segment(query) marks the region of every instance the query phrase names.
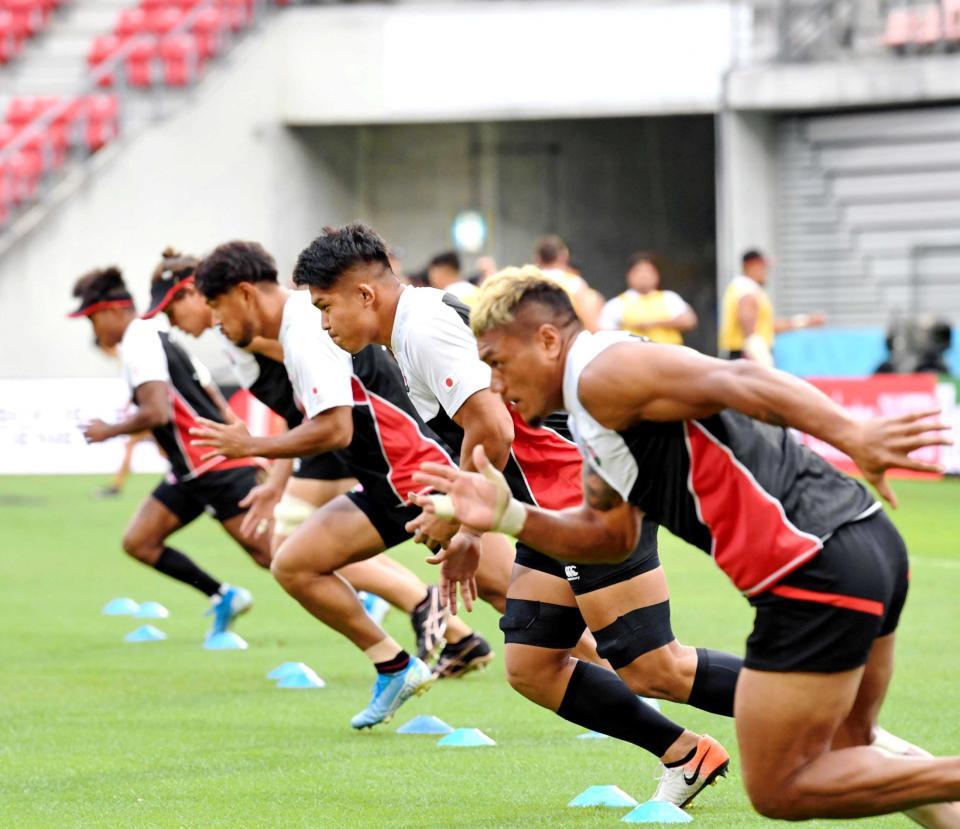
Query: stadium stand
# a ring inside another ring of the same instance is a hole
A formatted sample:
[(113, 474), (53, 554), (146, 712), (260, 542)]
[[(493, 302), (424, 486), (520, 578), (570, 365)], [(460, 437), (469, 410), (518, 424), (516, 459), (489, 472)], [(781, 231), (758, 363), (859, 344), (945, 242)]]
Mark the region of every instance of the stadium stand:
[[(39, 197), (66, 164), (79, 163), (117, 138), (122, 129), (134, 129), (151, 118), (143, 115), (142, 93), (156, 88), (185, 89), (200, 80), (208, 63), (229, 48), (233, 39), (252, 26), (259, 11), (254, 0), (144, 0), (137, 6), (92, 0), (77, 0), (32, 53), (25, 54), (15, 74), (0, 73), (0, 89), (13, 93), (2, 106), (5, 118), (0, 128), (0, 229)], [(40, 31), (50, 18), (57, 0), (0, 0), (7, 6), (0, 14), (0, 56), (21, 52), (24, 40)]]

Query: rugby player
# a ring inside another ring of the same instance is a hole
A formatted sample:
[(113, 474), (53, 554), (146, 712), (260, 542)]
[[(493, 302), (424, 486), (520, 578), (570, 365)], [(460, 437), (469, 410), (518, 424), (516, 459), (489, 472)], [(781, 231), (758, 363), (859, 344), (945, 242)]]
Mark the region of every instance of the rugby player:
[[(403, 525), (420, 511), (406, 501), (412, 474), (423, 459), (451, 462), (446, 450), (418, 418), (406, 396), (396, 365), (383, 349), (373, 348), (353, 358), (334, 344), (322, 329), (321, 315), (312, 307), (308, 293), (280, 287), (273, 258), (256, 243), (232, 242), (217, 247), (196, 269), (196, 285), (207, 299), (224, 334), (237, 345), (245, 348), (257, 337), (279, 341), (293, 394), (304, 421), (280, 436), (252, 437), (241, 423), (230, 426), (204, 421), (194, 432), (194, 444), (231, 457), (291, 458), (335, 450), (364, 489), (337, 496), (311, 515), (279, 548), (272, 567), (277, 581), (314, 616), (349, 639), (372, 661), (378, 675), (370, 705), (352, 719), (353, 728), (367, 728), (390, 719), (405, 699), (428, 688), (434, 676), (419, 658), (411, 656), (365, 613), (352, 587), (336, 572), (347, 565), (370, 558), (410, 537)], [(493, 657), (488, 644), (458, 619), (444, 633), (470, 656), (466, 669), (488, 663)]]
[(190, 445), (189, 431), (199, 415), (221, 424), (233, 416), (202, 365), (193, 360), (154, 323), (137, 318), (133, 301), (119, 269), (113, 267), (89, 272), (76, 282), (74, 292), (81, 305), (69, 316), (89, 319), (98, 341), (108, 348), (120, 347), (123, 374), (137, 408), (129, 417), (113, 425), (95, 419), (83, 427), (87, 442), (96, 443), (122, 435), (133, 435), (149, 430), (172, 466), (169, 474), (142, 503), (124, 533), (122, 544), (127, 554), (162, 573), (199, 590), (210, 598), (213, 621), (209, 635), (225, 632), (236, 617), (250, 609), (253, 600), (248, 590), (224, 583), (208, 574), (184, 553), (166, 544), (167, 538), (208, 510), (228, 533), (262, 568), (271, 565), (267, 539), (250, 539), (240, 531), (246, 509), (240, 504), (257, 484), (255, 463), (248, 459), (227, 459), (222, 456), (200, 457), (204, 453)]
[[(536, 548), (578, 563), (617, 560), (629, 554), (644, 524), (652, 519), (710, 555), (757, 611), (736, 693), (736, 723), (745, 787), (756, 810), (776, 819), (851, 818), (902, 811), (928, 826), (956, 825), (956, 806), (923, 806), (960, 799), (960, 758), (933, 758), (877, 729), (877, 718), (892, 674), (895, 632), (907, 592), (908, 566), (905, 543), (868, 490), (795, 441), (786, 427), (808, 432), (847, 453), (886, 501), (897, 504), (884, 472), (892, 467), (935, 472), (936, 466), (910, 458), (911, 451), (948, 442), (931, 411), (859, 422), (806, 382), (747, 361), (725, 362), (679, 347), (648, 343), (623, 332), (585, 333), (565, 292), (533, 268), (509, 271), (486, 285), (471, 318), (482, 356), (493, 371), (492, 387), (532, 424), (563, 408), (593, 480), (582, 509), (560, 513), (513, 500), (506, 483), (478, 447), (474, 460), (482, 475), (431, 465), (418, 480), (442, 492), (439, 508), (480, 529), (502, 529)], [(429, 511), (439, 505), (429, 498), (416, 498)]]
[[(272, 466), (269, 479), (252, 490), (240, 504), (248, 509), (241, 530), (247, 537), (268, 531), (276, 515), (272, 542), (273, 551), (315, 510), (338, 495), (348, 492), (356, 483), (342, 459), (332, 452), (289, 461), (279, 460)], [(433, 656), (442, 643), (447, 623), (436, 586), (428, 587), (408, 568), (382, 555), (348, 565), (339, 571), (356, 589), (380, 596), (409, 615), (417, 638), (418, 655), (421, 659)], [(238, 382), (258, 399), (286, 420), (288, 428), (295, 428), (304, 418), (295, 405), (279, 342), (256, 338), (246, 350), (239, 349), (217, 330), (225, 354), (235, 367)], [(164, 284), (144, 318), (164, 313), (172, 325), (196, 338), (213, 328), (213, 313), (204, 296), (196, 289), (194, 275), (199, 259), (168, 250), (157, 270), (157, 280)]]
[[(714, 713), (731, 716), (740, 660), (728, 654), (680, 645), (672, 633), (666, 580), (657, 557), (657, 525), (647, 521), (630, 557), (621, 564), (580, 566), (572, 562), (561, 563), (520, 543), (501, 627), (505, 635), (507, 673), (512, 686), (529, 699), (580, 725), (637, 744), (659, 757), (666, 767), (655, 797), (683, 806), (726, 770), (730, 758), (717, 740), (689, 732), (638, 700), (637, 694), (687, 703)], [(411, 397), (422, 417), (449, 445), (461, 447), (461, 463), (481, 445), (497, 467), (504, 467), (514, 493), (528, 503), (559, 509), (577, 507), (583, 500), (580, 457), (574, 444), (553, 430), (531, 428), (490, 390), (490, 368), (481, 362), (467, 319), (468, 310), (453, 297), (434, 289), (403, 286), (391, 271), (383, 241), (369, 228), (359, 224), (326, 231), (301, 253), (293, 275), (296, 284), (308, 286), (333, 341), (354, 354), (373, 344), (388, 346), (397, 358)], [(435, 559), (443, 563), (441, 590), (455, 604), (457, 582), (471, 598), (473, 558), (450, 547)], [(586, 626), (594, 634), (599, 655), (609, 661), (618, 674), (570, 657)], [(422, 519), (409, 525), (421, 531)]]

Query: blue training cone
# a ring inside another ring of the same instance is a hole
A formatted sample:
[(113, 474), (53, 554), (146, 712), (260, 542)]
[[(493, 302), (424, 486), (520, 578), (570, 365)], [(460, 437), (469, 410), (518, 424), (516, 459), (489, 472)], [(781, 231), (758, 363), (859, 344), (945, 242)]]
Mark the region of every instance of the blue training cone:
[(437, 745), (447, 747), (471, 747), (492, 746), (497, 743), (477, 728), (460, 728), (455, 730), (438, 740)]
[(204, 642), (203, 647), (208, 650), (244, 650), (248, 648), (248, 643), (241, 637), (232, 631), (228, 631), (208, 637)]
[(101, 613), (104, 615), (116, 616), (123, 615), (135, 615), (141, 606), (136, 601), (130, 598), (122, 597), (113, 599), (106, 604), (102, 609)]
[(635, 808), (621, 819), (625, 823), (649, 823), (653, 824), (676, 823), (690, 823), (694, 818), (673, 804), (663, 801), (648, 801)]
[(148, 642), (165, 640), (167, 637), (165, 633), (151, 625), (143, 625), (125, 636), (124, 641), (129, 642)]
[(327, 684), (311, 669), (301, 663), (299, 669), (286, 675), (285, 677), (281, 678), (276, 687), (287, 689), (305, 689), (324, 688)]
[(434, 716), (424, 715), (418, 715), (397, 729), (397, 734), (419, 734), (444, 735), (452, 733), (454, 730), (452, 726)]
[(307, 667), (303, 662), (285, 662), (266, 674), (266, 678), (273, 680), (279, 680), (283, 679), (289, 675)]
[(588, 731), (581, 734), (577, 735), (577, 739), (590, 740), (609, 739), (608, 735), (599, 732), (593, 731)]
[(138, 618), (168, 618), (170, 614), (169, 610), (164, 606), (158, 602), (152, 601), (148, 601), (141, 604), (137, 610), (133, 615)]
[(607, 807), (620, 808), (637, 806), (638, 802), (631, 796), (615, 785), (595, 785), (586, 789), (568, 803), (568, 807)]

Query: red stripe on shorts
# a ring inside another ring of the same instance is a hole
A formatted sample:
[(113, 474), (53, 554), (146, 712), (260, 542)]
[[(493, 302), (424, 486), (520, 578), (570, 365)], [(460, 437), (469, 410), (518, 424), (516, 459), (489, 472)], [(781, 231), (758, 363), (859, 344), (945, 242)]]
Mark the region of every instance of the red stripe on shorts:
[(876, 616), (884, 616), (884, 606), (882, 602), (847, 595), (807, 590), (784, 585), (778, 585), (771, 588), (770, 592), (781, 597), (803, 601), (809, 601), (852, 610)]

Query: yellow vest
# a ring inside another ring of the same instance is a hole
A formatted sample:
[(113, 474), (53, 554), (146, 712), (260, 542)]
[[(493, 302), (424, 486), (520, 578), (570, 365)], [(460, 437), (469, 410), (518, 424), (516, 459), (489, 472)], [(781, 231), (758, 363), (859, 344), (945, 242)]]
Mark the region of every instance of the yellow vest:
[(682, 335), (678, 330), (668, 327), (643, 328), (641, 324), (669, 319), (673, 316), (668, 309), (664, 292), (659, 290), (643, 294), (632, 292), (626, 292), (620, 297), (623, 302), (623, 312), (622, 325), (623, 329), (648, 338), (654, 342), (679, 345), (683, 343)]
[(721, 351), (742, 351), (744, 347), (744, 335), (738, 319), (737, 313), (739, 301), (744, 295), (751, 294), (757, 297), (758, 311), (755, 333), (761, 336), (771, 349), (774, 341), (774, 314), (772, 305), (766, 292), (758, 283), (748, 277), (741, 275), (732, 280), (724, 293), (721, 309), (721, 321), (719, 335), (719, 347)]

